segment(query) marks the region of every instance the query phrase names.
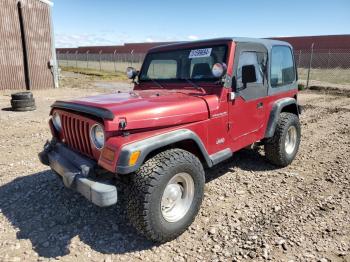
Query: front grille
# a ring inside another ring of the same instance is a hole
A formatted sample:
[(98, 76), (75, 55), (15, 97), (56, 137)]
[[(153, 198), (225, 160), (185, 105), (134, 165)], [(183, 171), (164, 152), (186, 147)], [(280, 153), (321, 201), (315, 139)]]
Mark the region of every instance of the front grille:
[(88, 121), (85, 121), (80, 118), (77, 118), (69, 114), (61, 114), (61, 119), (64, 139), (66, 144), (70, 147), (83, 154), (89, 157), (93, 158), (93, 154), (90, 141), (90, 134), (89, 136), (90, 129), (90, 125)]

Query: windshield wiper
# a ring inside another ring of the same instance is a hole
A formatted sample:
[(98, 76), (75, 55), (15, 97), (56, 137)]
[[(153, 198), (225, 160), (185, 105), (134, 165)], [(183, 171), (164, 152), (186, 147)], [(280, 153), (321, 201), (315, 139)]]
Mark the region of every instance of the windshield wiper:
[(155, 80), (151, 78), (147, 78), (150, 80), (159, 87), (163, 89), (164, 89), (164, 86), (163, 86), (158, 82)]
[(187, 78), (182, 78), (182, 80), (185, 80), (193, 86), (191, 87), (193, 87), (198, 90), (201, 90), (203, 94), (204, 92), (205, 94), (205, 90), (194, 82)]
[(189, 79), (187, 78), (182, 78), (182, 79), (187, 81), (189, 83), (195, 88), (197, 89), (201, 89), (202, 88), (195, 83)]

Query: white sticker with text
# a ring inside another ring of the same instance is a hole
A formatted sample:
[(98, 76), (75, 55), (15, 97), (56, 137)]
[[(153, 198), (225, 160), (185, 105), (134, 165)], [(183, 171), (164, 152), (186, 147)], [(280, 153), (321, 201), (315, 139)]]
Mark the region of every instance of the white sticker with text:
[(209, 57), (211, 54), (212, 48), (204, 48), (206, 49), (201, 49), (191, 50), (190, 54), (189, 55), (190, 60), (192, 58), (196, 58)]

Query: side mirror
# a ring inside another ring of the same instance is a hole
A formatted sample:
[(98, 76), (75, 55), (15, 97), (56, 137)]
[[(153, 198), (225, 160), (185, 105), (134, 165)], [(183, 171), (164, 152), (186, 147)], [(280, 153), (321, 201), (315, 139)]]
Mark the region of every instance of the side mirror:
[(131, 67), (128, 67), (126, 70), (127, 77), (130, 79), (134, 80), (138, 74), (138, 72), (135, 68)]
[(212, 68), (212, 75), (217, 78), (223, 77), (227, 70), (227, 67), (225, 63), (215, 63)]
[(254, 65), (246, 65), (242, 67), (242, 82), (244, 85), (248, 83), (253, 83), (257, 81), (256, 73)]

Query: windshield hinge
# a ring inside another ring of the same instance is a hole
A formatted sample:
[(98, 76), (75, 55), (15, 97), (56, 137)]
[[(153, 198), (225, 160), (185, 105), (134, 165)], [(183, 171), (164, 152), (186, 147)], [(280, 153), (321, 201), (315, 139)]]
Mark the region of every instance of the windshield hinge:
[(222, 84), (223, 82), (224, 87), (229, 88), (232, 86), (232, 77), (230, 75), (226, 74), (222, 79)]

